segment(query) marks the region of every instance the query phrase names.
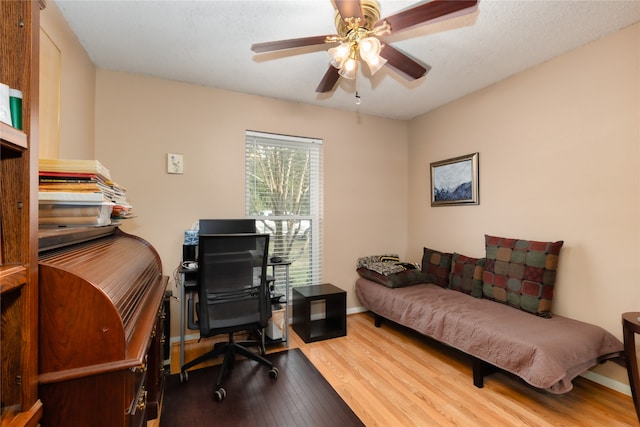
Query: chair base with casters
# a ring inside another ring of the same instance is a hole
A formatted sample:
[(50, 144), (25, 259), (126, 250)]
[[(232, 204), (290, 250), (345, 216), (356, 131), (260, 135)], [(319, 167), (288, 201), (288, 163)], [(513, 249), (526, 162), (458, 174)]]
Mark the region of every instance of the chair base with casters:
[[(228, 333), (228, 342), (220, 342), (215, 344), (212, 350), (187, 363), (181, 367), (180, 378), (180, 383), (185, 383), (188, 379), (188, 369), (210, 359), (215, 358), (224, 354), (224, 358), (218, 374), (216, 385), (213, 395), (213, 399), (218, 402), (222, 401), (226, 396), (226, 392), (222, 385), (222, 381), (225, 373), (229, 370), (233, 368), (235, 361), (235, 355), (237, 354), (253, 360), (270, 368), (268, 374), (270, 378), (277, 379), (279, 371), (271, 362), (264, 357), (265, 353), (264, 341), (244, 341), (237, 342), (234, 340), (233, 333)], [(248, 349), (249, 346), (260, 346), (260, 355)], [(264, 332), (260, 332), (262, 340), (264, 340)]]

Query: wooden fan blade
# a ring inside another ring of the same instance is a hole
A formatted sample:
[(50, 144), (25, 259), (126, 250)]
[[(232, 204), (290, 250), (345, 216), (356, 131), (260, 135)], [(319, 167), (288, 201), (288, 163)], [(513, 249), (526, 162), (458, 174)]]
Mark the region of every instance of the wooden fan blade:
[(325, 36), (316, 36), (284, 40), (268, 42), (258, 43), (252, 45), (250, 49), (256, 53), (261, 53), (279, 50), (302, 47), (316, 45), (324, 44), (328, 36), (324, 35)]
[(382, 49), (380, 54), (383, 58), (387, 59), (387, 63), (385, 64), (397, 71), (408, 80), (414, 80), (422, 77), (432, 68), (427, 65), (428, 68), (418, 63), (400, 51), (387, 44)]
[(451, 17), (464, 15), (476, 11), (478, 0), (434, 0), (430, 2), (421, 4), (417, 6), (391, 16), (383, 18), (376, 22), (376, 26), (382, 24), (387, 21), (391, 28), (392, 35), (401, 31), (429, 21), (433, 21), (443, 17), (450, 18), (448, 15), (455, 13), (457, 14)]
[(361, 17), (362, 13), (360, 0), (334, 0), (335, 5), (340, 15), (343, 20), (350, 17)]
[(330, 92), (334, 87), (336, 83), (340, 77), (339, 70), (332, 66), (330, 66), (316, 89), (316, 92), (321, 93)]

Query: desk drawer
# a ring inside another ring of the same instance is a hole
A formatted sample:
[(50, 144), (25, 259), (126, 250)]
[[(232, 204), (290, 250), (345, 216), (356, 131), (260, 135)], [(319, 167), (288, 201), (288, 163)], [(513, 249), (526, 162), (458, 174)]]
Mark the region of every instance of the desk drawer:
[(142, 366), (131, 368), (128, 373), (127, 388), (127, 399), (128, 405), (126, 413), (126, 418), (125, 425), (129, 427), (141, 427), (146, 420), (147, 397), (148, 365), (148, 354)]

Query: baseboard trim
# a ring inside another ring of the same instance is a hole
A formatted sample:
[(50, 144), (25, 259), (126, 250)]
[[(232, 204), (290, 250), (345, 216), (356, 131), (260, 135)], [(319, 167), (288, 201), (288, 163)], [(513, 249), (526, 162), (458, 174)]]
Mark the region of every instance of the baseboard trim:
[(365, 312), (368, 311), (367, 309), (361, 306), (357, 307), (355, 307), (348, 309), (347, 310), (347, 315)]
[(629, 385), (617, 381), (605, 376), (592, 371), (588, 371), (579, 375), (605, 387), (629, 396), (632, 396), (631, 389)]

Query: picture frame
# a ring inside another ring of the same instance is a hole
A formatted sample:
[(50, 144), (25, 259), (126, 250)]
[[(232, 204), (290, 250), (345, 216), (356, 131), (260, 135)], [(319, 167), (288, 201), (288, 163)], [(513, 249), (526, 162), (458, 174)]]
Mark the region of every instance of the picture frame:
[(430, 163), (431, 176), (431, 206), (474, 205), (479, 205), (479, 152)]
[(167, 153), (167, 173), (172, 174), (183, 174), (183, 169), (184, 165), (183, 160), (183, 155), (174, 153)]

